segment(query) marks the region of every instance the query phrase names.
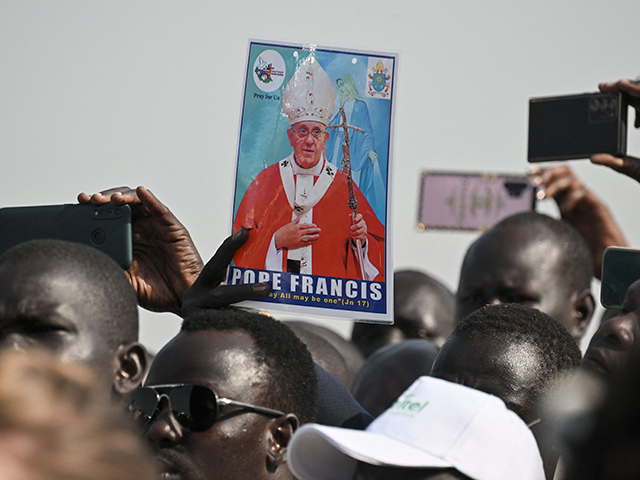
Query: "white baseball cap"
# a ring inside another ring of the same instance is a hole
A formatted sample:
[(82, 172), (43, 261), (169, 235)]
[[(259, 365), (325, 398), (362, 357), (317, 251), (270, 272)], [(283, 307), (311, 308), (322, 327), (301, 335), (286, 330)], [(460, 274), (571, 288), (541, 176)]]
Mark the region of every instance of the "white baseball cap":
[(381, 466), (416, 468), (453, 468), (475, 480), (545, 480), (543, 466), (535, 438), (524, 422), (497, 397), (457, 384), (426, 376), (418, 379), (394, 404), (363, 431), (312, 424), (303, 425), (293, 437), (288, 447), (287, 463), (293, 475), (302, 480), (353, 480), (358, 461)]

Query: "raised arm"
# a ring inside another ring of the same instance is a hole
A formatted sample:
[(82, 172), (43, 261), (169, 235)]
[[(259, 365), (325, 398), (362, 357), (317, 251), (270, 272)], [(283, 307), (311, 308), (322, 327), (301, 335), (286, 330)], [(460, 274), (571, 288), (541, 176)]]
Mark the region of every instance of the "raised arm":
[(126, 273), (137, 294), (139, 305), (153, 311), (167, 311), (182, 315), (198, 309), (218, 308), (242, 301), (260, 298), (268, 294), (270, 290), (269, 284), (252, 284), (228, 286), (223, 284), (227, 268), (236, 252), (248, 239), (248, 231), (243, 228), (227, 239), (205, 266), (188, 231), (169, 209), (144, 187), (140, 186), (134, 190), (127, 187), (118, 187), (91, 195), (84, 193), (78, 195), (79, 202), (100, 205), (110, 201), (117, 205), (131, 205), (133, 214), (132, 224), (133, 240), (133, 263)]
[(532, 169), (534, 180), (541, 188), (538, 193), (538, 198), (553, 198), (556, 202), (560, 211), (562, 219), (566, 221), (579, 231), (589, 246), (594, 260), (594, 277), (601, 278), (602, 256), (604, 249), (610, 246), (627, 246), (626, 240), (620, 228), (607, 207), (594, 193), (586, 188), (571, 169), (565, 165), (559, 165), (544, 169), (536, 167)]

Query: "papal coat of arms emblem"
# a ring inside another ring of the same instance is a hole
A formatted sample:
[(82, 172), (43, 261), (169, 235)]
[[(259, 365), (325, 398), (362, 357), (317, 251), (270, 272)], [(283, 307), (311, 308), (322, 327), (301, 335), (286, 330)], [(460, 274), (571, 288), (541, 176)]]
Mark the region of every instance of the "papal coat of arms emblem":
[(389, 95), (390, 82), (391, 76), (387, 74), (388, 70), (381, 61), (378, 61), (368, 75), (368, 92), (370, 96), (380, 96), (384, 98)]

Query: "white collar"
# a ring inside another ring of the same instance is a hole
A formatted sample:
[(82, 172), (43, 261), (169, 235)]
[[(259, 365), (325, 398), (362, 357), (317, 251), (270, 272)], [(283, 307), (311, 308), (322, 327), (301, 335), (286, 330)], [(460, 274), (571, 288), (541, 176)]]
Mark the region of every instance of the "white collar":
[(319, 176), (323, 169), (325, 160), (323, 151), (319, 160), (316, 165), (310, 168), (306, 169), (298, 165), (295, 159), (295, 153), (291, 155), (293, 161), (291, 163), (294, 175), (310, 175)]
[(296, 193), (296, 182), (294, 178), (294, 166), (297, 166), (293, 158), (293, 153), (288, 157), (279, 162), (279, 168), (283, 187), (288, 201), (295, 215), (299, 216), (303, 215), (310, 210), (321, 200), (333, 181), (337, 170), (333, 165), (329, 163), (324, 159), (311, 169), (299, 169), (303, 171), (311, 172), (319, 166), (318, 171), (318, 176), (304, 205), (299, 205), (295, 203)]

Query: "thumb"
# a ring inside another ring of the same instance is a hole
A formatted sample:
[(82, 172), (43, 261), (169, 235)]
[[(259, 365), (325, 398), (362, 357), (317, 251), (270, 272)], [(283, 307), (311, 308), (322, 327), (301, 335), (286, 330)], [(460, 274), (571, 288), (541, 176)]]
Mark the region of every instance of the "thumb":
[(242, 227), (231, 236), (226, 239), (213, 256), (206, 264), (192, 287), (201, 288), (210, 289), (218, 286), (224, 279), (226, 275), (227, 269), (237, 251), (247, 240), (249, 236), (249, 232), (246, 228)]

